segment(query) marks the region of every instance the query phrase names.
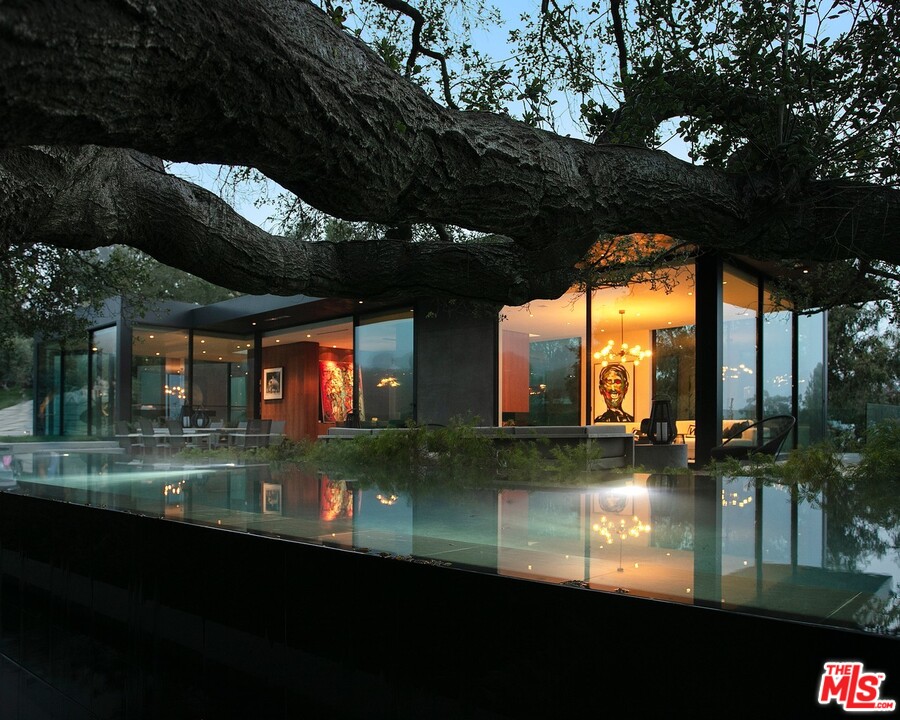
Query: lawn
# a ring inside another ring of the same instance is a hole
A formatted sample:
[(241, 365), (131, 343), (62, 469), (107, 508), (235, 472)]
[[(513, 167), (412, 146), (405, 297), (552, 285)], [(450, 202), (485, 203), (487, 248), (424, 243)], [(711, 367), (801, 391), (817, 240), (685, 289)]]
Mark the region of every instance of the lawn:
[(26, 391), (21, 388), (14, 388), (10, 389), (0, 389), (0, 409), (6, 408), (22, 402), (28, 399)]

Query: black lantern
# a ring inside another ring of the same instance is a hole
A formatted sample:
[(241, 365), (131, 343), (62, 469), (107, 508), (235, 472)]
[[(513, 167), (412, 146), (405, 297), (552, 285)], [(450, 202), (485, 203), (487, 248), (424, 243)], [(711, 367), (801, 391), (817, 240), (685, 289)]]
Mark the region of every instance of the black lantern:
[(654, 399), (650, 415), (650, 426), (648, 435), (651, 442), (655, 444), (668, 444), (674, 442), (676, 431), (676, 426), (672, 415), (671, 402), (667, 399)]

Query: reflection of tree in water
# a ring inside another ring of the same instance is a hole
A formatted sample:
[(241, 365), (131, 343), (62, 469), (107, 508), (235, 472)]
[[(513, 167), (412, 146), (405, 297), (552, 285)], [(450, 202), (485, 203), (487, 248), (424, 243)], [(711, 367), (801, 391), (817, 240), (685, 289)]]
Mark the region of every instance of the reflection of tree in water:
[(817, 442), (826, 438), (825, 427), (825, 420), (822, 410), (824, 406), (825, 380), (823, 364), (819, 362), (805, 380), (806, 388), (800, 399), (800, 406), (798, 410), (798, 425), (802, 428), (808, 428), (808, 442)]
[[(800, 500), (823, 509), (826, 519), (826, 568), (853, 573), (867, 572), (873, 560), (889, 560), (900, 568), (900, 477), (897, 470), (900, 466), (900, 421), (889, 420), (870, 427), (865, 445), (860, 450), (860, 462), (856, 465), (844, 465), (840, 457), (827, 445), (822, 444), (794, 451), (783, 466), (770, 466), (766, 471), (770, 481), (796, 483)], [(900, 634), (900, 585), (892, 588), (887, 599), (872, 598), (866, 611), (869, 626), (874, 622), (881, 633)]]
[(651, 518), (652, 530), (650, 538), (651, 546), (663, 548), (683, 550), (694, 550), (694, 491), (687, 476), (654, 474), (648, 478), (647, 484), (651, 506)]

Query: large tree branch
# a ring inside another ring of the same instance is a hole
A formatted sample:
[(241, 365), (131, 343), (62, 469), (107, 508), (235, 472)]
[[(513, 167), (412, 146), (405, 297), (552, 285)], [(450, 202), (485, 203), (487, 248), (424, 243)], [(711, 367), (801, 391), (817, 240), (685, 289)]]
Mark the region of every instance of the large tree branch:
[[(738, 176), (686, 164), (666, 154), (624, 146), (597, 146), (537, 130), (497, 115), (448, 111), (388, 68), (359, 41), (343, 32), (306, 0), (182, 0), (164, 3), (89, 0), (76, 4), (42, 0), (7, 0), (0, 8), (0, 145), (83, 144), (129, 147), (166, 159), (254, 166), (320, 209), (340, 217), (392, 225), (425, 222), (441, 223), (512, 237), (536, 275), (574, 265), (600, 233), (661, 233), (699, 244), (772, 257), (863, 257), (900, 263), (900, 243), (895, 242), (900, 202), (894, 189), (813, 184), (789, 201), (779, 198), (777, 185), (764, 177)], [(284, 259), (310, 252), (298, 244), (289, 249), (267, 238), (248, 243), (247, 263), (276, 254)], [(178, 257), (180, 246), (158, 249), (157, 257)]]
[(339, 242), (306, 242), (269, 234), (241, 217), (213, 193), (164, 172), (161, 160), (133, 151), (86, 146), (78, 149), (28, 147), (0, 152), (0, 202), (4, 208), (16, 202), (21, 212), (0, 215), (0, 233), (11, 244), (41, 243), (83, 250), (117, 244), (128, 245), (198, 276), (247, 293), (382, 298), (451, 296), (476, 300), (518, 304), (537, 296), (561, 295), (573, 278), (565, 266), (552, 273), (534, 273), (530, 254), (507, 238), (495, 237), (469, 243), (410, 243), (398, 240)]

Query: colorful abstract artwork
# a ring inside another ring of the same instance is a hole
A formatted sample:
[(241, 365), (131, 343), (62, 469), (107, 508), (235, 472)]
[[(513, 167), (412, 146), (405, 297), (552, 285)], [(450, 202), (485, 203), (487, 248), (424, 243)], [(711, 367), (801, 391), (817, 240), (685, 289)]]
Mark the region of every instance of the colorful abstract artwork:
[(352, 412), (353, 404), (353, 362), (320, 361), (320, 372), (322, 418), (323, 422), (332, 422), (343, 423), (347, 418), (348, 413)]

